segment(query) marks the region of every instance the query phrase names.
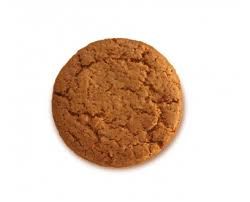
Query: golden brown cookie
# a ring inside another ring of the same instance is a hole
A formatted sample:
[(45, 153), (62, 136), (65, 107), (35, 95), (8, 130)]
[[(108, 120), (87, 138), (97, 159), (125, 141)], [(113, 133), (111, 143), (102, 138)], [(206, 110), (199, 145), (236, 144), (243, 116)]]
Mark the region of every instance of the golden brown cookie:
[(77, 154), (87, 160), (103, 166), (122, 167), (133, 165), (144, 161), (151, 158), (157, 154), (167, 145), (171, 142), (174, 137), (182, 116), (182, 95), (180, 83), (175, 71), (171, 64), (157, 51), (152, 47), (142, 42), (126, 39), (108, 39), (97, 41), (78, 51), (61, 70), (55, 81), (52, 103), (52, 108), (54, 120), (60, 135), (68, 146)]

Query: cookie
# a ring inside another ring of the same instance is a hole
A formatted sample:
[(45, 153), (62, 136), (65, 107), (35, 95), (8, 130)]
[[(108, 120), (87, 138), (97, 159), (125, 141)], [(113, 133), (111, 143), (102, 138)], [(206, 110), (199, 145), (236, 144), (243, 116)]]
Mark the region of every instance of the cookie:
[(62, 69), (56, 79), (53, 92), (52, 105), (53, 116), (55, 123), (60, 135), (68, 147), (81, 157), (102, 166), (123, 167), (134, 165), (145, 161), (155, 156), (172, 141), (175, 136), (178, 127), (182, 116), (182, 93), (179, 79), (173, 67), (168, 60), (152, 47), (142, 42), (126, 39), (107, 39), (94, 42), (79, 50), (67, 63)]

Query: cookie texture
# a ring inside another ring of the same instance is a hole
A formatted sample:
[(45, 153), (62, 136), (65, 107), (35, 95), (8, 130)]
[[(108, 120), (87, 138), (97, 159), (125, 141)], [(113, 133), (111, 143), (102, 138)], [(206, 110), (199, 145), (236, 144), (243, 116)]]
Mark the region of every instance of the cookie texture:
[(158, 154), (165, 146), (169, 144), (174, 137), (182, 116), (182, 93), (179, 79), (172, 65), (157, 51), (152, 47), (142, 42), (126, 39), (104, 39), (106, 40), (97, 41), (78, 51), (67, 63), (62, 69), (56, 79), (54, 86), (52, 102), (52, 108), (54, 120), (60, 135), (66, 144), (78, 155), (90, 161), (103, 166), (120, 167), (124, 167), (134, 165), (149, 159)]

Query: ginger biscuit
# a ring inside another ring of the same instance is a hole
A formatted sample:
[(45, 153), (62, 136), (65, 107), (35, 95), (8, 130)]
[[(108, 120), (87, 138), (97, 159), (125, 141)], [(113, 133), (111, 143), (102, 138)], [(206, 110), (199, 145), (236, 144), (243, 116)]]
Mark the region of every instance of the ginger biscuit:
[(54, 86), (52, 102), (52, 110), (55, 123), (60, 135), (68, 147), (81, 157), (102, 166), (123, 167), (134, 165), (149, 159), (156, 155), (174, 139), (174, 138), (182, 116), (182, 93), (179, 79), (172, 65), (168, 62), (166, 58), (152, 47), (142, 42), (126, 39), (106, 39), (104, 40), (96, 41), (81, 49), (72, 57), (62, 69), (56, 79)]

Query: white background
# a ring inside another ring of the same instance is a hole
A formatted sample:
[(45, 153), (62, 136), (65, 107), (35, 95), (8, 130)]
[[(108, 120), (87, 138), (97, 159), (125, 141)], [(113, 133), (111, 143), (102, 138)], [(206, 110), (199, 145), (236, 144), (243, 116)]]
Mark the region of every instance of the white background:
[[(5, 202), (84, 201), (124, 202), (133, 201), (209, 202), (214, 201), (233, 201), (250, 202), (250, 197), (250, 39), (250, 8), (246, 1), (194, 1), (139, 1), (83, 1), (17, 1), (0, 1), (0, 4), (0, 146), (0, 201)], [(112, 37), (123, 37), (141, 40), (152, 45), (165, 55), (175, 67), (181, 79), (185, 95), (185, 115), (182, 126), (174, 143), (156, 159), (146, 164), (128, 169), (109, 169), (96, 166), (78, 158), (64, 145), (55, 128), (51, 113), (51, 97), (54, 80), (60, 69), (77, 50), (93, 41)]]

